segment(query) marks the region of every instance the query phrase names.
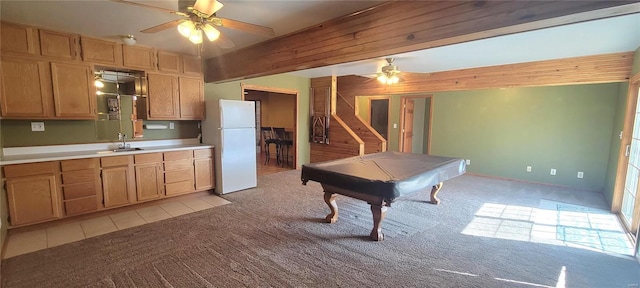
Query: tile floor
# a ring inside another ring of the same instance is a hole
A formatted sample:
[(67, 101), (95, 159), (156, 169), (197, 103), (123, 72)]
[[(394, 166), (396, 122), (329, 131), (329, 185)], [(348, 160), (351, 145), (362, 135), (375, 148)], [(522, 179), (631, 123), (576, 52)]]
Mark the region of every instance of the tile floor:
[(104, 234), (170, 218), (231, 203), (224, 199), (212, 194), (194, 197), (179, 197), (151, 206), (143, 207), (123, 212), (115, 209), (113, 214), (98, 216), (93, 218), (75, 221), (70, 223), (62, 223), (32, 231), (9, 233), (3, 259), (69, 243)]

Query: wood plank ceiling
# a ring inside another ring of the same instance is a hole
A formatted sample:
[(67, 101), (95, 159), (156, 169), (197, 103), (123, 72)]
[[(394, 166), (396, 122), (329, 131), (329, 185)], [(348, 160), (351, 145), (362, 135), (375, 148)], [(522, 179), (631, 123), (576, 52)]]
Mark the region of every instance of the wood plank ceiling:
[(205, 78), (206, 82), (219, 82), (263, 76), (368, 59), (378, 57), (453, 44), (567, 24), (640, 12), (640, 4), (635, 1), (428, 1), (391, 1), (361, 12), (339, 18), (214, 58), (207, 59)]

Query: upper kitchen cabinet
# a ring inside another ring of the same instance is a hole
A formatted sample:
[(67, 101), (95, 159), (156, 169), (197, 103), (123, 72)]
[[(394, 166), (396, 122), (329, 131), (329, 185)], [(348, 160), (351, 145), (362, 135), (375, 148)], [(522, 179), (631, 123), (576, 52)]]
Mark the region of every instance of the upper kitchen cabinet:
[(65, 33), (45, 30), (39, 30), (40, 40), (40, 48), (42, 56), (71, 60), (75, 60), (79, 59), (79, 36), (76, 34)]
[(139, 46), (133, 46), (123, 45), (123, 63), (125, 67), (129, 68), (147, 70), (156, 70), (156, 50), (151, 48)]
[(1, 114), (3, 118), (28, 119), (40, 119), (53, 117), (53, 109), (51, 85), (51, 76), (48, 62), (29, 58), (10, 57), (2, 56), (1, 60), (0, 87)]
[(179, 91), (180, 113), (180, 119), (191, 120), (201, 120), (205, 119), (204, 102), (203, 81), (199, 78), (193, 78), (179, 77)]
[(182, 62), (183, 74), (187, 75), (196, 76), (202, 76), (202, 61), (201, 57), (192, 55), (182, 55)]
[(115, 42), (108, 41), (92, 38), (81, 36), (82, 57), (83, 61), (119, 67), (123, 65), (123, 58), (122, 45)]
[(178, 53), (169, 52), (165, 51), (157, 51), (158, 63), (158, 71), (168, 73), (181, 73), (182, 67), (182, 56)]
[(179, 115), (179, 94), (177, 77), (172, 75), (156, 74), (150, 72), (147, 76), (147, 89), (148, 93), (146, 101), (146, 114), (148, 120), (167, 120), (178, 119)]
[(55, 107), (55, 114), (57, 118), (72, 119), (96, 119), (95, 105), (96, 99), (93, 84), (94, 80), (91, 68), (88, 64), (64, 63), (54, 63), (51, 63), (52, 84)]
[(20, 25), (13, 24), (5, 22), (1, 22), (0, 25), (1, 36), (0, 47), (2, 54), (9, 54), (13, 53), (24, 54), (31, 54), (36, 55), (40, 54), (40, 50), (38, 32), (36, 28)]

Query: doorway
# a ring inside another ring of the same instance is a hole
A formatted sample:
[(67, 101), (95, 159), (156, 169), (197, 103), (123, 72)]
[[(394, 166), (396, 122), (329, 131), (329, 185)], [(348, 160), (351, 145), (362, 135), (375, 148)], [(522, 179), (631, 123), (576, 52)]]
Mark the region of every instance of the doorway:
[[(256, 144), (261, 149), (257, 149), (256, 158), (258, 176), (296, 169), (298, 165), (297, 125), (299, 100), (299, 91), (261, 86), (241, 84), (242, 90), (242, 100), (256, 102)], [(271, 137), (278, 140), (279, 145), (273, 144), (265, 146), (265, 137)], [(260, 132), (266, 129), (269, 133)]]
[(398, 150), (401, 152), (423, 154), (430, 154), (430, 145), (433, 104), (432, 95), (425, 95), (423, 96), (401, 96), (401, 103), (399, 141)]
[(388, 140), (389, 132), (389, 107), (390, 109), (389, 101), (389, 97), (385, 96), (386, 97), (372, 97), (368, 98), (369, 102), (369, 124), (386, 140)]

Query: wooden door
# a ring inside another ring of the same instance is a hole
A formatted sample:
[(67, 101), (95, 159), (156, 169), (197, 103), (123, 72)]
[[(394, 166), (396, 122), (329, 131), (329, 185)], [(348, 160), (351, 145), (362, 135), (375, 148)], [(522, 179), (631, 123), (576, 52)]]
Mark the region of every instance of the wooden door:
[(0, 48), (3, 54), (8, 53), (32, 54), (37, 55), (40, 55), (39, 39), (36, 28), (3, 22), (0, 25), (1, 35)]
[(402, 147), (401, 152), (405, 152), (410, 153), (412, 152), (413, 128), (414, 110), (414, 99), (404, 99), (403, 104), (403, 113), (402, 130), (401, 136), (402, 140), (401, 147)]
[(180, 113), (180, 118), (183, 119), (204, 120), (204, 108), (205, 104), (204, 101), (203, 82), (198, 78), (191, 78), (179, 77), (179, 91)]
[(150, 70), (156, 70), (156, 50), (151, 48), (144, 47), (138, 46), (129, 46), (125, 45), (123, 48), (123, 63), (125, 67), (137, 69)]
[(77, 34), (64, 33), (45, 30), (39, 30), (41, 55), (44, 56), (74, 60), (78, 59), (78, 40), (79, 38)]
[(104, 200), (104, 207), (111, 207), (125, 205), (133, 202), (133, 200), (130, 196), (130, 192), (132, 188), (129, 179), (130, 171), (128, 166), (122, 166), (118, 167), (102, 168), (102, 180)]
[(200, 159), (194, 159), (195, 175), (195, 190), (198, 191), (210, 189), (214, 188), (213, 165), (213, 158), (202, 158)]
[(27, 59), (2, 57), (1, 61), (0, 86), (1, 113), (4, 118), (48, 118), (53, 117), (52, 104), (51, 77), (47, 61)]
[(40, 175), (24, 177), (10, 178), (6, 179), (6, 185), (11, 225), (21, 225), (55, 219), (60, 217), (60, 198), (57, 190), (56, 177), (50, 173), (46, 175)]
[(182, 55), (182, 70), (183, 74), (187, 75), (196, 76), (202, 76), (202, 60), (200, 56), (188, 55)]
[(147, 164), (140, 164), (135, 166), (136, 190), (137, 196), (137, 200), (141, 201), (160, 198), (162, 194), (163, 179), (162, 178), (162, 170), (159, 163), (149, 163)]
[(55, 113), (56, 117), (60, 118), (77, 119), (95, 119), (95, 108), (96, 97), (93, 84), (93, 77), (90, 66), (83, 64), (61, 63), (51, 63), (51, 67)]
[(148, 93), (147, 99), (148, 103), (148, 119), (153, 120), (164, 120), (179, 119), (179, 111), (178, 82), (176, 76), (160, 74), (154, 74), (150, 73), (147, 77)]
[(158, 65), (158, 71), (162, 72), (171, 73), (181, 73), (182, 67), (182, 60), (180, 54), (166, 51), (157, 51)]
[(122, 66), (122, 45), (115, 42), (107, 41), (91, 38), (85, 37), (81, 37), (81, 41), (82, 57), (83, 61), (110, 65), (115, 66)]

